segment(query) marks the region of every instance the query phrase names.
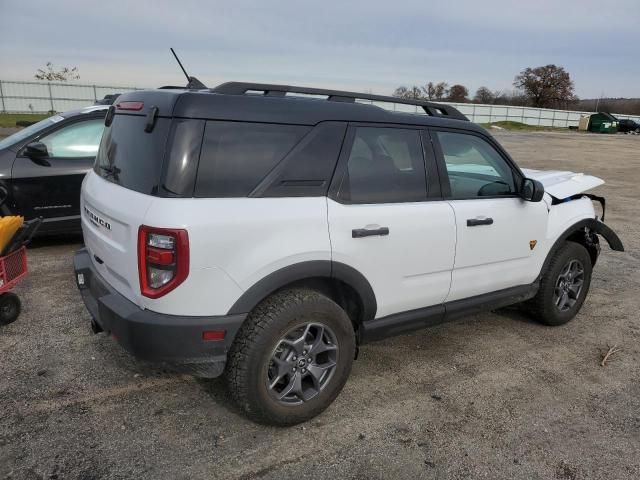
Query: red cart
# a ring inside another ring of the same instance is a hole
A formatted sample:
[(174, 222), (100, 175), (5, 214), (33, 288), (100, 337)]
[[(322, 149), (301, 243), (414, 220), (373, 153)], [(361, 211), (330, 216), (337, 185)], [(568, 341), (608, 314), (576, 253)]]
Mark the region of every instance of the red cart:
[(21, 308), (21, 303), (18, 296), (14, 293), (8, 291), (25, 278), (28, 272), (27, 267), (26, 246), (22, 247), (5, 256), (0, 257), (0, 324), (10, 324), (18, 318)]
[(42, 222), (41, 218), (25, 222), (15, 234), (9, 243), (0, 254), (0, 325), (12, 323), (18, 318), (21, 310), (21, 303), (19, 298), (16, 294), (9, 291), (27, 276), (28, 271), (27, 262), (26, 246), (30, 241)]

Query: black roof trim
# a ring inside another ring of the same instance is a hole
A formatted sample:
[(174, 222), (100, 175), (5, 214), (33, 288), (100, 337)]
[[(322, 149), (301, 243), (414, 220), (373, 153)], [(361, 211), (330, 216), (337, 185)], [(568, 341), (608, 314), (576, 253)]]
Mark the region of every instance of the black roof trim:
[(358, 99), (390, 103), (413, 105), (422, 107), (427, 115), (438, 117), (445, 117), (460, 120), (468, 121), (467, 117), (452, 106), (424, 101), (387, 96), (353, 92), (294, 86), (256, 83), (234, 82), (226, 82), (210, 90), (212, 92), (220, 94), (233, 95), (243, 95), (250, 91), (263, 91), (265, 96), (271, 96), (282, 97), (289, 93), (295, 93), (313, 95), (326, 95), (328, 101), (343, 102), (353, 103)]

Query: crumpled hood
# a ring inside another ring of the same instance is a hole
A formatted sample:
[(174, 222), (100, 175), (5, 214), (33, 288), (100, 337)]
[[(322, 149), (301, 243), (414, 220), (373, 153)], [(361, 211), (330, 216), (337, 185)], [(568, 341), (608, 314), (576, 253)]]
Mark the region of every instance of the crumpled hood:
[(557, 199), (561, 200), (576, 194), (581, 193), (600, 185), (605, 184), (604, 180), (597, 177), (580, 173), (565, 171), (558, 171), (554, 170), (546, 171), (527, 169), (521, 169), (525, 176), (532, 179), (540, 181), (543, 185), (546, 192)]

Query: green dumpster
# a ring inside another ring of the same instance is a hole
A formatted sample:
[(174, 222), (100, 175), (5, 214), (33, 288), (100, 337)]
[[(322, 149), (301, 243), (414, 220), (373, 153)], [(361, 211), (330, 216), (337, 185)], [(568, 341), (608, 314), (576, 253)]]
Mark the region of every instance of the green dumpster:
[(590, 117), (588, 130), (592, 132), (599, 133), (616, 133), (618, 129), (618, 120), (612, 115), (608, 113), (604, 112), (599, 112), (591, 115)]

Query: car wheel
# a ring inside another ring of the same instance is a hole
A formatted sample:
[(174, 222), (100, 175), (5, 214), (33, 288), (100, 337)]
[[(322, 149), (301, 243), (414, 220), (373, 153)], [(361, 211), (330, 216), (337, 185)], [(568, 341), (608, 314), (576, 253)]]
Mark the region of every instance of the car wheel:
[(0, 325), (6, 325), (11, 323), (15, 321), (18, 317), (20, 313), (21, 309), (21, 303), (18, 296), (14, 293), (8, 292), (0, 295)]
[(530, 301), (531, 313), (533, 318), (547, 325), (554, 326), (565, 324), (576, 316), (583, 304), (589, 289), (592, 272), (592, 265), (590, 256), (586, 248), (579, 243), (571, 242), (566, 242), (563, 246), (553, 253), (548, 267), (541, 280), (539, 290), (536, 296)]
[(251, 313), (239, 331), (229, 354), (225, 374), (231, 395), (250, 418), (258, 422), (275, 425), (291, 425), (306, 421), (319, 414), (331, 404), (341, 391), (350, 373), (355, 353), (355, 333), (349, 318), (342, 308), (330, 299), (315, 291), (304, 289), (279, 291), (261, 303)]

